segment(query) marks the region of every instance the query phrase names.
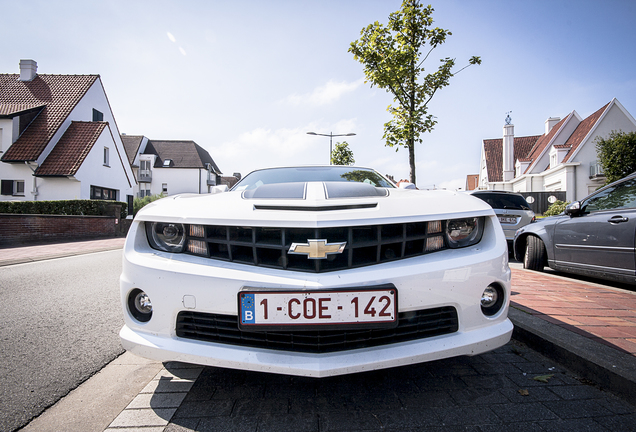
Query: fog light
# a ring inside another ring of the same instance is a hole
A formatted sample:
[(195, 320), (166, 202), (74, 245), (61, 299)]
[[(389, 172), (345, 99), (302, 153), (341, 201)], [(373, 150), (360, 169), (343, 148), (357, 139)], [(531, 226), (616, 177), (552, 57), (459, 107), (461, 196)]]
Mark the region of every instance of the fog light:
[(152, 312), (152, 304), (148, 295), (144, 292), (140, 292), (135, 298), (134, 303), (135, 307), (139, 312), (144, 314), (148, 314)]
[(504, 303), (504, 292), (502, 288), (497, 284), (491, 284), (483, 291), (480, 302), (481, 306), (482, 313), (487, 316), (492, 316), (498, 313), (501, 309)]
[(128, 307), (129, 311), (133, 317), (137, 320), (141, 322), (147, 322), (151, 319), (153, 310), (151, 301), (149, 296), (143, 291), (139, 289), (135, 289), (131, 291), (128, 297)]
[(491, 307), (495, 304), (498, 298), (497, 290), (490, 286), (484, 290), (481, 300), (481, 305), (486, 308)]

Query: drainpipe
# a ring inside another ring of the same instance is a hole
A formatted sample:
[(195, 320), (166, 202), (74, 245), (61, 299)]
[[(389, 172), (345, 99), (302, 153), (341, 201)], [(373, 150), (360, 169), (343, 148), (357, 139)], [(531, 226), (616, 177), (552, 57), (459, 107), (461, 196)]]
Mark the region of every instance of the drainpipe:
[(39, 166), (36, 161), (36, 169), (32, 168), (28, 161), (25, 161), (25, 165), (29, 167), (33, 173), (33, 183), (32, 190), (31, 192), (34, 198), (32, 199), (35, 201), (37, 200), (37, 196), (39, 195), (37, 184), (37, 178), (34, 173), (35, 173), (35, 171)]

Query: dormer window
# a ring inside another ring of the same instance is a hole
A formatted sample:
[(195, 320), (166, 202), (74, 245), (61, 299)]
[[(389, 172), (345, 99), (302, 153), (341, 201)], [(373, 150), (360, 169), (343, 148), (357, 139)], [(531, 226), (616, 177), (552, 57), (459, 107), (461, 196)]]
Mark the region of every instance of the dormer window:
[(170, 159), (165, 159), (163, 163), (163, 167), (170, 167), (172, 163), (172, 160)]
[(570, 149), (570, 147), (558, 146), (552, 146), (549, 154), (550, 156), (550, 164), (549, 168), (553, 168), (562, 163)]

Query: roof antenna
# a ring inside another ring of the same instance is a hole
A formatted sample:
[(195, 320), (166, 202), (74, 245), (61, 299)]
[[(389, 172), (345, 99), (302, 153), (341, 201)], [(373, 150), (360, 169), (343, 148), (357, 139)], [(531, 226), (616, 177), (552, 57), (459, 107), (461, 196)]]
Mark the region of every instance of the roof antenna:
[(505, 119), (505, 123), (506, 125), (510, 125), (512, 120), (510, 116), (510, 113), (512, 113), (512, 111), (510, 111), (505, 114), (507, 114)]

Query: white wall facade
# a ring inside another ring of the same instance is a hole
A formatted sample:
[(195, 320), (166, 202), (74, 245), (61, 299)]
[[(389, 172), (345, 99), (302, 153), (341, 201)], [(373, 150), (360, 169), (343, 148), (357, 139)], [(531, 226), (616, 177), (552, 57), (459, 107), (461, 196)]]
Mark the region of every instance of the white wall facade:
[[(113, 135), (108, 127), (106, 127), (87, 156), (84, 162), (75, 175), (75, 179), (81, 182), (81, 186), (80, 199), (86, 199), (90, 198), (90, 187), (95, 186), (117, 190), (117, 200), (122, 201), (126, 201), (126, 195), (133, 195), (133, 187), (129, 185), (134, 183), (134, 178), (132, 178), (132, 170), (129, 174), (126, 169), (126, 165), (130, 166), (125, 155), (117, 154), (116, 143), (113, 139)], [(108, 166), (104, 165), (104, 148), (109, 148), (109, 162)]]
[(195, 168), (152, 168), (151, 194), (161, 194), (163, 191), (163, 184), (167, 184), (167, 194), (172, 195), (184, 193), (208, 193), (209, 191), (207, 184), (207, 170)]

